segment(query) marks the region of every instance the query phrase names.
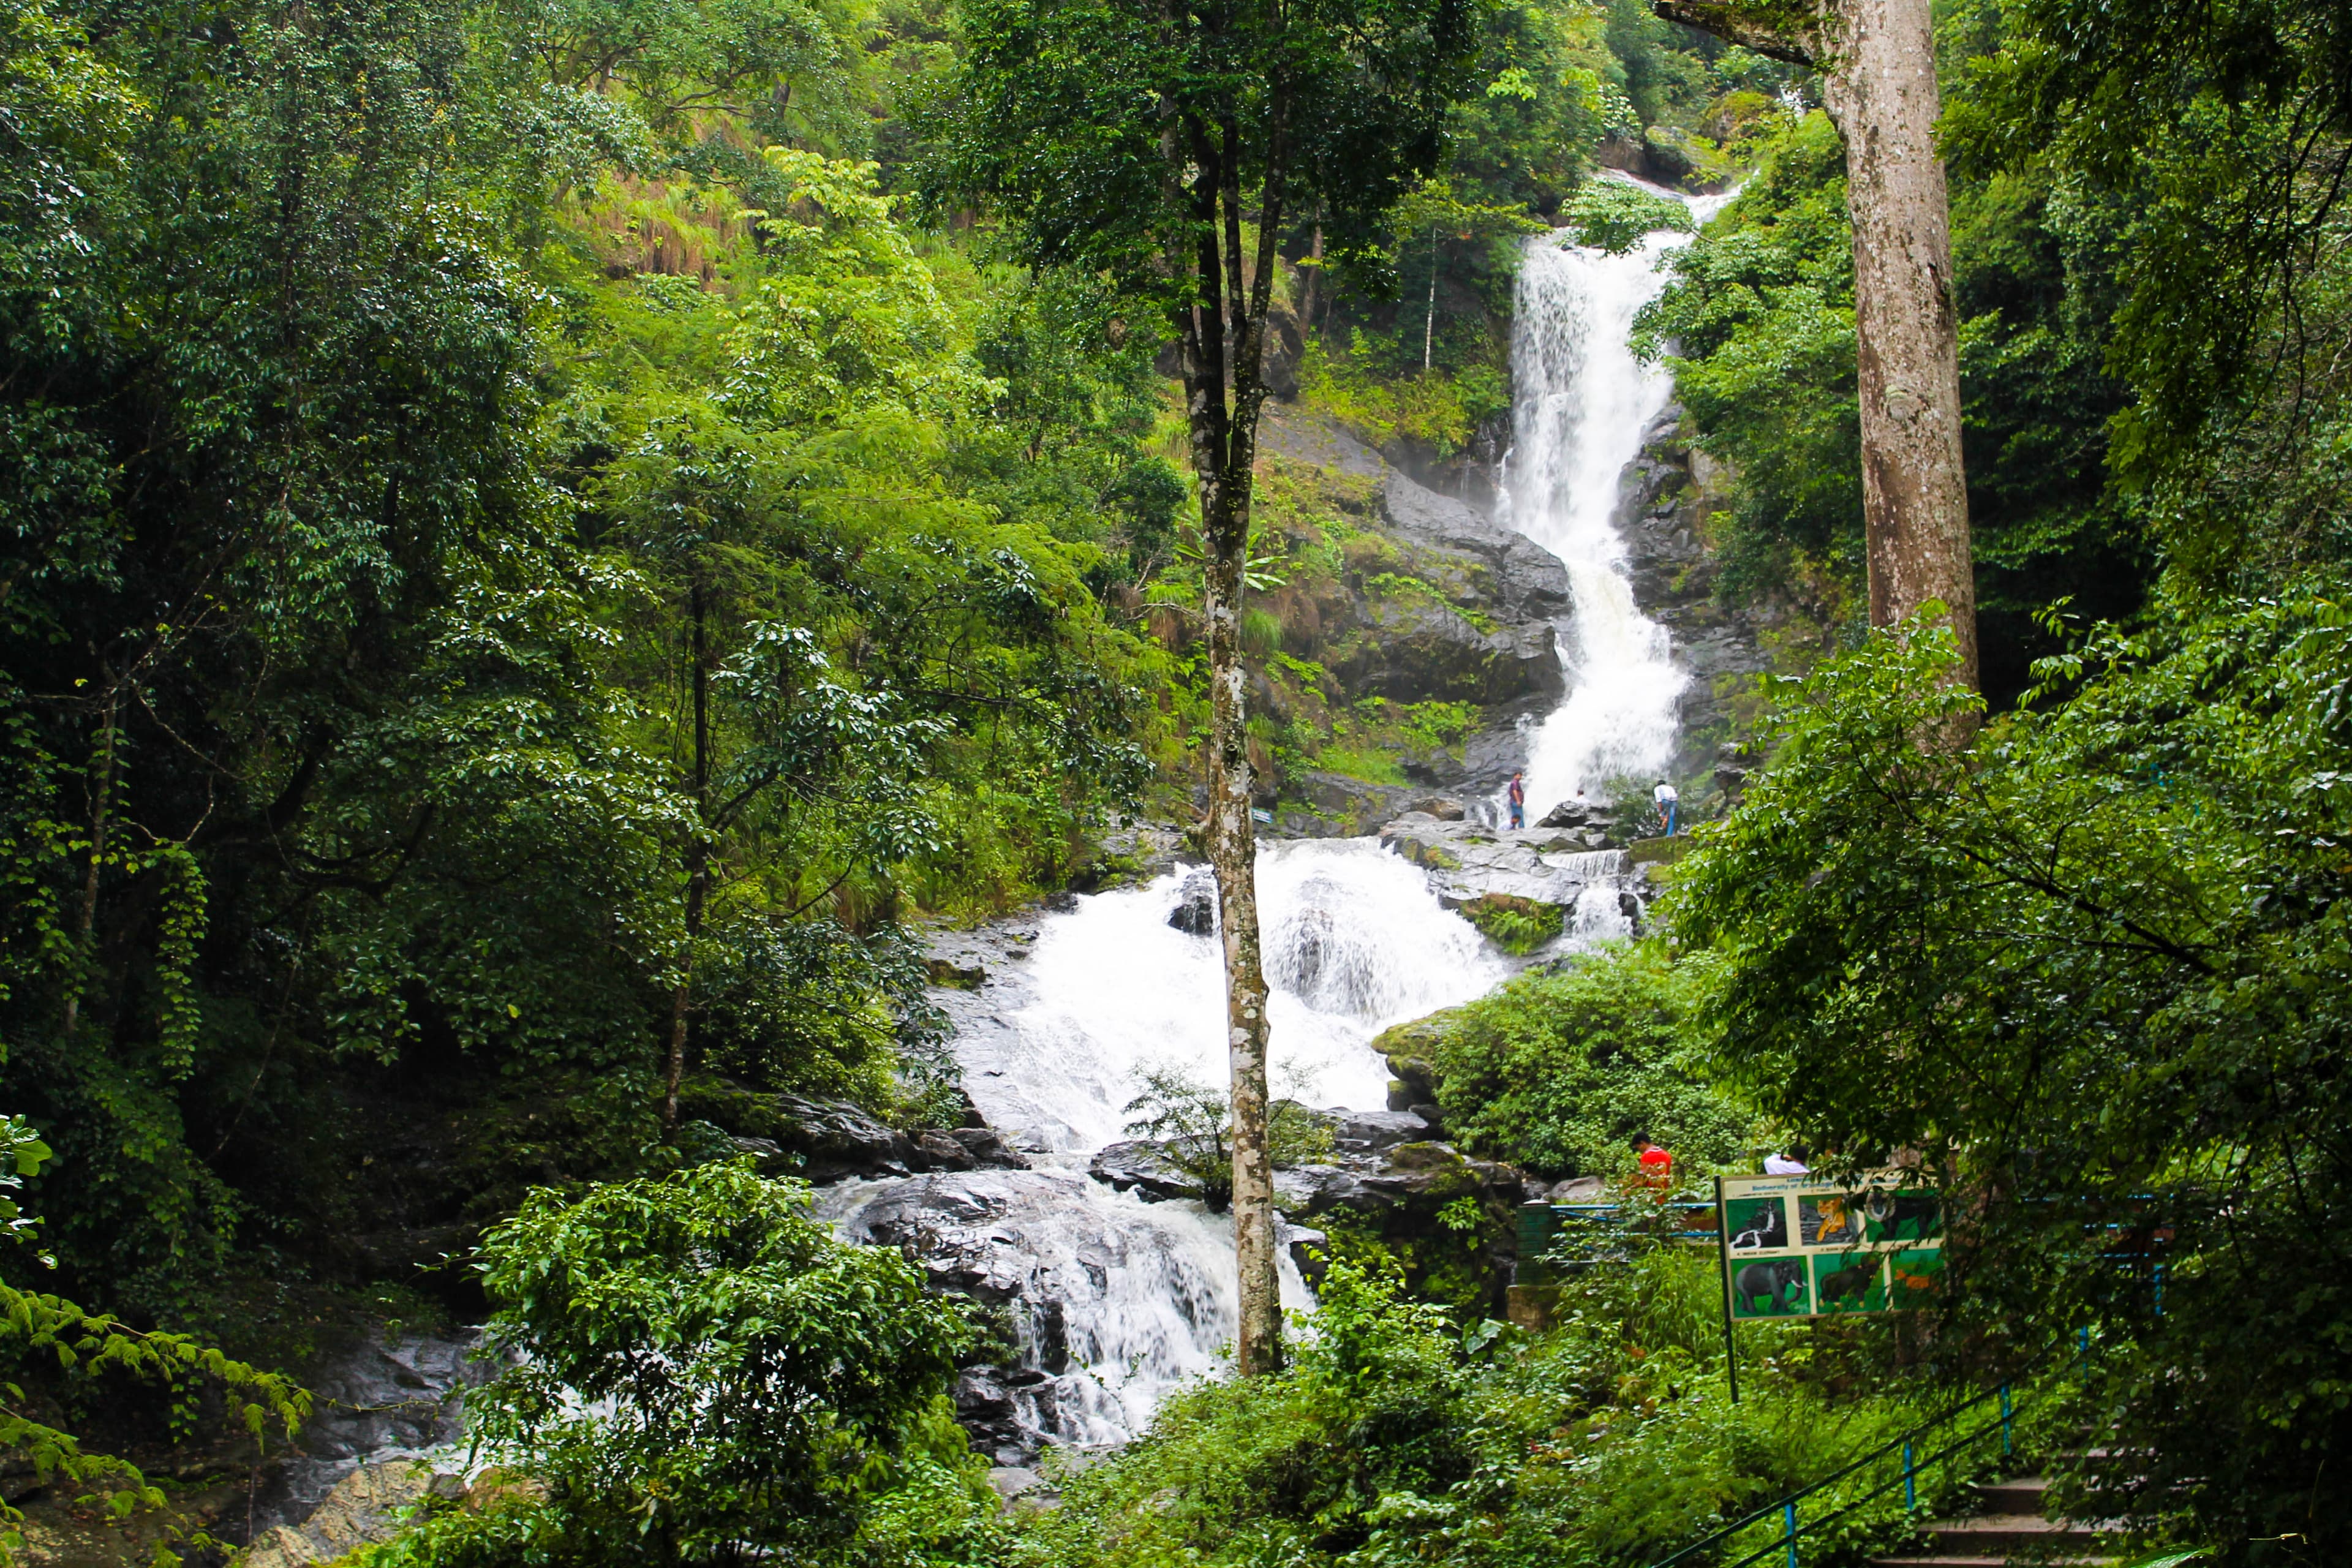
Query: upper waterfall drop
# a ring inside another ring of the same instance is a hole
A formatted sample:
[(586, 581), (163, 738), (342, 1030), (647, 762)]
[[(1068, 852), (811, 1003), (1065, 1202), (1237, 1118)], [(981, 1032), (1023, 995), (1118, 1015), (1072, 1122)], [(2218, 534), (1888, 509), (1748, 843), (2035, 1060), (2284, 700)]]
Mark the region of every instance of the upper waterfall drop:
[[(1622, 474), (1639, 454), (1642, 434), (1672, 395), (1669, 373), (1636, 360), (1630, 344), (1634, 317), (1666, 284), (1659, 262), (1690, 237), (1655, 231), (1622, 256), (1576, 245), (1560, 230), (1528, 239), (1516, 288), (1512, 355), (1515, 389), (1513, 443), (1505, 463), (1496, 519), (1559, 557), (1569, 573), (1574, 610), (1556, 629), (1569, 681), (1566, 699), (1536, 730), (1526, 771), (1531, 816), (1585, 789), (1598, 795), (1613, 779), (1661, 773), (1672, 758), (1677, 732), (1677, 704), (1689, 677), (1675, 661), (1670, 638), (1636, 604), (1616, 515)], [(1659, 190), (1685, 203), (1701, 224), (1730, 197), (1689, 198)]]

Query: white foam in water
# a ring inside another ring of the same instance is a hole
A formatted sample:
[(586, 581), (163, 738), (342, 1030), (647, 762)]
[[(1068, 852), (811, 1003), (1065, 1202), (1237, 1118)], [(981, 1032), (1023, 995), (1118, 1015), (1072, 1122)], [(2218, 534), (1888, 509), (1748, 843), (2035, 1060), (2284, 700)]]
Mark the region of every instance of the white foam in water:
[[(1067, 1365), (1042, 1379), (1005, 1387), (1024, 1430), (1059, 1443), (1098, 1444), (1123, 1441), (1144, 1430), (1162, 1397), (1184, 1383), (1220, 1372), (1238, 1321), (1231, 1221), (1192, 1202), (1144, 1203), (1068, 1169), (981, 1172), (954, 1176), (844, 1183), (820, 1193), (818, 1210), (850, 1239), (895, 1243), (907, 1240), (909, 1219), (926, 1233), (925, 1257), (983, 1300), (1020, 1302), (1033, 1345), (1066, 1345)], [(1279, 1256), (1283, 1305), (1303, 1309), (1310, 1299), (1286, 1252)], [(1048, 1326), (1044, 1303), (1055, 1307), (1059, 1321)]]
[[(967, 1089), (991, 1124), (1042, 1156), (1039, 1169), (936, 1174), (835, 1185), (819, 1205), (847, 1237), (912, 1248), (940, 1284), (1024, 1313), (1026, 1370), (1005, 1377), (1002, 1396), (1029, 1440), (1102, 1444), (1137, 1436), (1171, 1387), (1218, 1371), (1237, 1321), (1230, 1222), (1191, 1203), (1144, 1204), (1071, 1168), (1120, 1138), (1144, 1071), (1171, 1067), (1220, 1089), (1228, 1080), (1221, 944), (1168, 924), (1194, 870), (1089, 898), (1042, 921), (1016, 1004), (968, 1027), (955, 1042)], [(1519, 280), (1514, 333), (1515, 428), (1498, 518), (1562, 559), (1571, 583), (1573, 612), (1559, 627), (1570, 689), (1534, 737), (1528, 774), (1529, 815), (1624, 775), (1654, 773), (1672, 757), (1682, 686), (1666, 633), (1636, 606), (1614, 515), (1620, 478), (1670, 390), (1664, 372), (1635, 363), (1627, 343), (1634, 313), (1664, 284), (1656, 264), (1684, 237), (1656, 233), (1623, 258), (1564, 245), (1560, 233), (1530, 240)], [(1384, 1026), (1485, 994), (1509, 969), (1466, 922), (1440, 906), (1423, 872), (1369, 839), (1265, 845), (1257, 861), (1276, 1090), (1318, 1104), (1371, 1110), (1386, 1104), (1387, 1068), (1368, 1043)], [(1546, 864), (1585, 879), (1558, 951), (1630, 935), (1621, 851), (1545, 855)], [(1285, 1304), (1303, 1305), (1306, 1291), (1285, 1257)], [(1689, 203), (1702, 221), (1727, 197)]]
[(1622, 893), (1614, 883), (1595, 883), (1580, 889), (1566, 923), (1564, 949), (1570, 952), (1586, 950), (1600, 942), (1626, 939), (1633, 934), (1633, 920), (1624, 912)]
[[(1213, 1087), (1228, 1082), (1222, 946), (1214, 937), (1189, 935), (1168, 925), (1185, 876), (1175, 872), (1143, 887), (1080, 899), (1076, 911), (1045, 919), (1028, 965), (1036, 1001), (1002, 1019), (1010, 1031), (987, 1045), (985, 1060), (966, 1057), (966, 1088), (992, 1124), (1056, 1153), (1084, 1154), (1126, 1136), (1127, 1107), (1147, 1069), (1173, 1067)], [(1274, 1089), (1321, 1105), (1375, 1110), (1386, 1105), (1387, 1066), (1368, 1044), (1382, 1027), (1482, 994), (1508, 973), (1472, 926), (1437, 903), (1423, 873), (1370, 839), (1269, 843), (1259, 851), (1258, 881), (1265, 970), (1273, 988), (1270, 1055)]]
[[(1614, 523), (1621, 476), (1638, 453), (1643, 432), (1671, 395), (1671, 375), (1663, 366), (1641, 364), (1629, 346), (1633, 317), (1666, 283), (1659, 261), (1689, 237), (1661, 230), (1622, 256), (1576, 246), (1563, 229), (1527, 241), (1516, 289), (1513, 355), (1514, 434), (1496, 517), (1560, 559), (1570, 576), (1573, 613), (1557, 627), (1570, 687), (1562, 705), (1538, 726), (1525, 779), (1531, 817), (1583, 788), (1596, 795), (1618, 776), (1655, 774), (1670, 762), (1675, 742), (1677, 701), (1688, 678), (1675, 663), (1668, 634), (1641, 612), (1633, 597), (1624, 542)], [(1711, 216), (1728, 197), (1685, 199), (1698, 222)]]

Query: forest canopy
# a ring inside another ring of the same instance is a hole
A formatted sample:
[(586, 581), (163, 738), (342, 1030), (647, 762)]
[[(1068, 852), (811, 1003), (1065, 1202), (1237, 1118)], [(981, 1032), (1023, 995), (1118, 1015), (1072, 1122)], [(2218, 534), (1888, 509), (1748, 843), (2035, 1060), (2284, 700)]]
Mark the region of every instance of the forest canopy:
[[(1648, 1235), (1568, 1288), (1539, 1333), (1487, 1321), (1484, 1247), (1508, 1226), (1470, 1199), (1414, 1250), (1332, 1221), (1318, 1316), (1286, 1372), (1195, 1389), (1034, 1528), (1007, 1522), (947, 1395), (988, 1328), (890, 1251), (842, 1245), (714, 1106), (823, 1100), (898, 1138), (972, 1129), (928, 935), (1133, 872), (1113, 842), (1138, 819), (1192, 826), (1206, 725), (1200, 540), (1168, 325), (1184, 293), (1120, 227), (1159, 195), (1087, 177), (1087, 124), (1153, 149), (1150, 98), (1104, 78), (1100, 118), (979, 142), (967, 68), (1030, 64), (1022, 5), (917, 0), (0, 0), (0, 1106), (12, 1166), (0, 1281), (22, 1309), (10, 1441), (63, 1454), (79, 1418), (179, 1435), (236, 1404), (281, 1434), (307, 1407), (283, 1374), (361, 1308), (485, 1315), (516, 1361), (480, 1405), (502, 1461), (539, 1478), (493, 1512), (436, 1515), (388, 1561), (716, 1563), (753, 1549), (847, 1563), (1501, 1564), (1640, 1562), (1811, 1479), (1790, 1456), (1862, 1453), (2030, 1342), (2097, 1342), (2032, 1450), (2060, 1464), (2094, 1426), (2148, 1462), (2065, 1481), (2081, 1506), (2244, 1564), (2335, 1561), (2345, 1528), (2323, 1509), (2352, 1408), (2342, 912), (2352, 495), (2352, 10), (2326, 0), (1951, 0), (1935, 9), (1983, 690), (1961, 688), (1932, 626), (1868, 629), (1847, 155), (1811, 73), (1612, 0), (1451, 4), (1412, 142), (1369, 157), (1351, 123), (1302, 128), (1321, 195), (1265, 235), (1275, 396), (1437, 485), (1480, 496), (1510, 440), (1514, 269), (1538, 231), (1622, 255), (1690, 219), (1669, 189), (1726, 204), (1667, 258), (1637, 346), (1674, 378), (1674, 529), (1688, 524), (1694, 626), (1748, 626), (1766, 673), (1722, 678), (1718, 805), (1633, 943), (1525, 974), (1430, 1035), (1431, 1107), (1467, 1153), (1544, 1181), (1622, 1172), (1636, 1131), (1672, 1138), (1692, 1174), (1742, 1165), (1759, 1140), (1933, 1163), (1979, 1204), (1943, 1316), (1877, 1340), (1834, 1324), (1730, 1398), (1706, 1272)], [(1251, 605), (1251, 765), (1418, 795), (1417, 756), (1468, 748), (1472, 703), (1366, 698), (1313, 738), (1294, 621)], [(1465, 645), (1496, 635), (1381, 553), (1372, 489), (1269, 472), (1249, 586), (1303, 618), (1307, 569), (1399, 588)], [(2082, 1206), (2168, 1254), (2161, 1292), (2085, 1241)], [(1362, 39), (1337, 39), (1311, 111), (1343, 118)], [(1056, 37), (1055, 83), (1087, 85), (1094, 35)], [(567, 1400), (627, 1398), (627, 1420), (575, 1422)]]

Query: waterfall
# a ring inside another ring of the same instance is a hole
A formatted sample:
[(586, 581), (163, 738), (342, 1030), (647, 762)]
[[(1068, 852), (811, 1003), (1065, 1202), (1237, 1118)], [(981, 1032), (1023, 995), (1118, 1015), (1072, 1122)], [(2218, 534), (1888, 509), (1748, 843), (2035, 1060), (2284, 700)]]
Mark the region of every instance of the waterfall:
[[(1186, 1201), (1153, 1204), (1111, 1191), (1076, 1170), (1052, 1168), (845, 1183), (821, 1192), (816, 1211), (853, 1241), (912, 1247), (940, 1284), (1016, 1316), (1027, 1365), (997, 1373), (988, 1396), (1010, 1408), (1001, 1420), (1020, 1436), (1000, 1458), (1009, 1462), (1042, 1442), (1085, 1446), (1118, 1443), (1143, 1432), (1161, 1397), (1187, 1381), (1214, 1373), (1239, 1322), (1231, 1221)], [(1304, 1283), (1284, 1256), (1281, 1286), (1286, 1308), (1308, 1305)]]
[[(1068, 910), (1045, 916), (1017, 973), (992, 978), (988, 1010), (964, 1019), (954, 1046), (967, 1090), (988, 1121), (1026, 1150), (1039, 1167), (845, 1183), (821, 1193), (817, 1210), (847, 1238), (910, 1247), (940, 1284), (1018, 1315), (1025, 1364), (994, 1388), (1021, 1438), (999, 1455), (1009, 1462), (1040, 1441), (1084, 1445), (1120, 1441), (1142, 1432), (1161, 1396), (1186, 1380), (1214, 1373), (1239, 1321), (1230, 1221), (1191, 1202), (1146, 1203), (1088, 1179), (1081, 1169), (1097, 1149), (1120, 1139), (1143, 1070), (1171, 1067), (1212, 1086), (1226, 1082), (1222, 946), (1213, 935), (1188, 934), (1170, 922), (1204, 871), (1194, 869), (1076, 900)], [(1370, 839), (1265, 843), (1256, 859), (1265, 965), (1272, 988), (1270, 1067), (1274, 1090), (1318, 1106), (1377, 1110), (1386, 1105), (1387, 1066), (1369, 1043), (1382, 1027), (1484, 994), (1510, 972), (1467, 922), (1441, 906), (1423, 872)], [(1307, 1305), (1304, 1284), (1287, 1256), (1281, 1258), (1285, 1305)]]
[[(1564, 229), (1527, 240), (1516, 289), (1513, 351), (1514, 429), (1497, 509), (1498, 520), (1559, 557), (1570, 576), (1573, 611), (1556, 629), (1570, 685), (1562, 704), (1535, 728), (1525, 780), (1531, 818), (1582, 788), (1599, 799), (1615, 783), (1660, 775), (1675, 752), (1677, 702), (1688, 676), (1675, 665), (1667, 632), (1642, 613), (1634, 600), (1624, 542), (1616, 526), (1621, 476), (1638, 454), (1643, 430), (1664, 407), (1672, 391), (1669, 373), (1636, 360), (1629, 344), (1634, 317), (1665, 285), (1659, 261), (1688, 237), (1655, 231), (1623, 256), (1579, 246)], [(1728, 197), (1684, 199), (1702, 223)]]
[[(1036, 999), (958, 1041), (968, 1090), (990, 1122), (1033, 1147), (1081, 1157), (1125, 1135), (1125, 1110), (1145, 1069), (1173, 1067), (1213, 1086), (1227, 1080), (1222, 948), (1213, 937), (1189, 935), (1168, 923), (1185, 878), (1171, 873), (1145, 887), (1080, 900), (1079, 911), (1044, 922), (1027, 975)], [(1381, 1028), (1482, 994), (1508, 973), (1467, 923), (1442, 908), (1421, 871), (1370, 840), (1269, 842), (1257, 857), (1263, 948), (1272, 994), (1270, 1066), (1274, 1091), (1308, 1103), (1369, 1110), (1384, 1106), (1388, 1068), (1368, 1043)]]
[[(1147, 1203), (1089, 1180), (1081, 1169), (1094, 1152), (1126, 1136), (1126, 1110), (1147, 1070), (1171, 1068), (1213, 1086), (1227, 1080), (1222, 946), (1189, 912), (1212, 903), (1198, 868), (1087, 898), (1047, 916), (957, 1011), (956, 1053), (972, 1101), (1038, 1167), (845, 1183), (820, 1194), (819, 1211), (848, 1238), (908, 1248), (940, 1287), (972, 1296), (1017, 1326), (1023, 1365), (967, 1375), (964, 1409), (981, 1409), (1001, 1460), (1014, 1464), (1042, 1442), (1098, 1445), (1139, 1434), (1167, 1391), (1214, 1370), (1237, 1321), (1230, 1223), (1191, 1202)], [(1665, 374), (1635, 362), (1627, 344), (1634, 313), (1664, 286), (1656, 263), (1682, 237), (1656, 233), (1622, 258), (1575, 247), (1559, 233), (1529, 241), (1517, 287), (1513, 356), (1518, 398), (1498, 514), (1567, 566), (1573, 611), (1556, 629), (1571, 679), (1563, 701), (1533, 735), (1528, 799), (1535, 814), (1584, 788), (1596, 797), (1628, 774), (1655, 774), (1671, 758), (1683, 684), (1666, 633), (1637, 608), (1615, 520), (1621, 476), (1669, 395)], [(1382, 1027), (1485, 994), (1509, 969), (1468, 923), (1439, 904), (1426, 872), (1370, 839), (1264, 844), (1257, 858), (1275, 1092), (1317, 1105), (1368, 1111), (1385, 1106), (1388, 1069), (1370, 1043)], [(1543, 852), (1541, 864), (1579, 884), (1558, 952), (1630, 933), (1636, 910), (1621, 850)], [(1304, 1285), (1284, 1258), (1285, 1302), (1304, 1304)], [(1703, 219), (1722, 198), (1689, 204)]]

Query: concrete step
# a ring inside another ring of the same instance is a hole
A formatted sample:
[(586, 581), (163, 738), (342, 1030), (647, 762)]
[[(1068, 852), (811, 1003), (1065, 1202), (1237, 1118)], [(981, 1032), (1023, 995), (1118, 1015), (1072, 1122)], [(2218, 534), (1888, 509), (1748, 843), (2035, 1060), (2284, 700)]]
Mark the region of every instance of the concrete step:
[(2048, 1481), (2042, 1476), (2031, 1476), (1993, 1482), (1976, 1483), (1972, 1489), (1983, 1503), (1983, 1512), (1987, 1515), (2043, 1515)]
[(1930, 1521), (1923, 1528), (1934, 1537), (1939, 1549), (1950, 1552), (2000, 1554), (2028, 1549), (2042, 1550), (2076, 1545), (2087, 1550), (2095, 1546), (2098, 1532), (2090, 1526), (2026, 1515), (1989, 1515), (1963, 1519)]

